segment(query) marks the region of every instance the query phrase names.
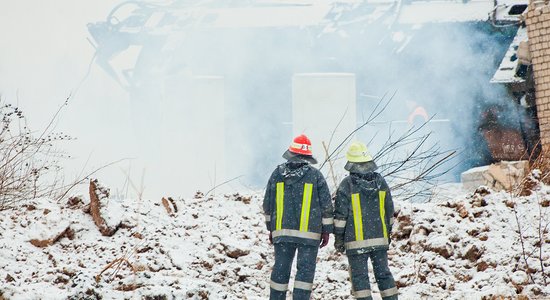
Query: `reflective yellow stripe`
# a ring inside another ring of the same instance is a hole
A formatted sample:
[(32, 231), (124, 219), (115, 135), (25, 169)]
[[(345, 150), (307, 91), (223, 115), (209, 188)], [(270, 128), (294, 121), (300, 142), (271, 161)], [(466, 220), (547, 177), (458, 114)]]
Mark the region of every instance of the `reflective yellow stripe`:
[(276, 230), (278, 230), (282, 229), (282, 223), (284, 208), (284, 182), (278, 182), (276, 188), (276, 207), (277, 211), (276, 212)]
[(312, 194), (312, 189), (313, 185), (309, 183), (305, 183), (304, 185), (303, 198), (301, 215), (300, 224), (300, 231), (306, 232), (308, 231), (308, 227), (310, 211), (311, 202)]
[(385, 201), (386, 191), (379, 191), (379, 195), (380, 215), (382, 224), (383, 234), (384, 238), (388, 238), (387, 230), (386, 226), (385, 217)]
[(361, 207), (360, 201), (360, 197), (358, 193), (354, 193), (356, 194), (352, 194), (352, 204), (354, 220), (355, 233), (356, 241), (360, 241), (364, 239), (363, 236), (363, 229), (362, 224), (363, 226)]

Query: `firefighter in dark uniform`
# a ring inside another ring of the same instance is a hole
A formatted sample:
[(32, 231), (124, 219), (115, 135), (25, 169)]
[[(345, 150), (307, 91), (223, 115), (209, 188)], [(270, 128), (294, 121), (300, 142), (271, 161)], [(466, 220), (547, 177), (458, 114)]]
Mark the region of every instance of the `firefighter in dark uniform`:
[(367, 261), (370, 258), (377, 284), (383, 300), (398, 299), (398, 292), (392, 275), (389, 269), (387, 252), (389, 245), (393, 221), (394, 208), (390, 191), (385, 179), (375, 171), (377, 167), (364, 143), (354, 142), (350, 146), (346, 156), (348, 161), (344, 168), (351, 173), (341, 183), (338, 188), (335, 203), (334, 226), (335, 241), (334, 245), (336, 250), (347, 255), (350, 269), (353, 296), (357, 299), (367, 299), (372, 300), (368, 271)]
[(328, 187), (323, 175), (311, 165), (317, 163), (311, 152), (311, 141), (304, 135), (299, 135), (293, 142), (283, 156), (288, 161), (276, 167), (269, 180), (266, 189), (263, 206), (270, 242), (274, 243), (275, 253), (275, 262), (271, 273), (270, 292), (270, 299), (286, 299), (291, 268), (296, 253), (297, 251), (297, 270), (293, 288), (293, 299), (310, 299), (316, 265), (318, 249), (327, 245), (329, 240), (329, 233), (333, 233), (333, 208)]

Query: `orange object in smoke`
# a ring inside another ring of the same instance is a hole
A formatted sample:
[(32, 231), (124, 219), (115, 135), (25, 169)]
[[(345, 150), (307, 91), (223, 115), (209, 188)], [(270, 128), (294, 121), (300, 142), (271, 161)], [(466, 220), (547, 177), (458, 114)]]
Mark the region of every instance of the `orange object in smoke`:
[(312, 152), (311, 149), (312, 149), (310, 140), (306, 135), (302, 134), (294, 138), (293, 142), (290, 146), (288, 150), (293, 153), (305, 155), (312, 156)]
[(417, 106), (409, 115), (407, 121), (407, 122), (409, 125), (413, 125), (414, 122), (417, 117), (421, 117), (423, 120), (423, 122), (427, 122), (429, 119), (429, 117), (427, 111), (421, 106)]

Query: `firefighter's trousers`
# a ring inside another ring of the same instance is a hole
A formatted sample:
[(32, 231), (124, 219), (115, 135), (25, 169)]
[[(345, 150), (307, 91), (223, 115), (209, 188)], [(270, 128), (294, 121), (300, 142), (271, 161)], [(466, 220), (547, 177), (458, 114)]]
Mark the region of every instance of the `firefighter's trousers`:
[(388, 266), (388, 261), (387, 250), (378, 250), (370, 252), (354, 255), (349, 255), (348, 259), (352, 284), (353, 294), (356, 299), (365, 300), (372, 300), (370, 284), (368, 274), (368, 259), (370, 258), (374, 271), (374, 275), (383, 300), (394, 300), (398, 299), (398, 294), (394, 279)]
[(285, 300), (293, 261), (297, 251), (297, 268), (292, 296), (294, 300), (306, 300), (310, 299), (316, 265), (316, 261), (318, 250), (318, 246), (310, 246), (294, 243), (274, 243), (275, 253), (275, 262), (271, 273), (270, 294), (270, 300)]

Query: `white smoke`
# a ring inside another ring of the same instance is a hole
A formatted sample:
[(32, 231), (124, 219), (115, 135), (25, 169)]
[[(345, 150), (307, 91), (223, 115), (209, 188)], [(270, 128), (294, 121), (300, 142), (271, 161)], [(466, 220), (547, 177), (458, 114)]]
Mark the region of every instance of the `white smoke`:
[[(243, 176), (224, 186), (226, 190), (238, 187), (261, 188), (292, 139), (292, 75), (306, 72), (344, 72), (357, 74), (357, 120), (361, 120), (372, 111), (378, 97), (397, 90), (395, 98), (376, 124), (367, 127), (356, 136), (367, 143), (375, 136), (370, 146), (375, 153), (386, 137), (391, 122), (393, 128), (406, 128), (409, 111), (405, 101), (413, 101), (425, 107), (429, 114), (442, 121), (427, 126), (435, 132), (431, 142), (440, 142), (444, 147), (462, 149), (472, 141), (476, 126), (476, 115), (483, 103), (510, 101), (503, 86), (491, 85), (489, 81), (512, 37), (513, 29), (498, 31), (485, 23), (449, 23), (418, 26), (396, 25), (390, 29), (384, 24), (346, 25), (332, 32), (323, 32), (322, 26), (305, 27), (220, 29), (215, 30), (189, 29), (172, 41), (146, 40), (143, 45), (151, 54), (142, 53), (136, 64), (151, 73), (133, 74), (141, 80), (140, 88), (127, 92), (95, 63), (87, 71), (95, 51), (88, 41), (87, 24), (102, 21), (119, 1), (79, 2), (60, 0), (54, 5), (36, 0), (21, 2), (2, 2), (0, 8), (6, 13), (0, 20), (0, 31), (3, 45), (0, 49), (0, 91), (5, 102), (19, 102), (36, 129), (45, 124), (69, 94), (75, 93), (56, 128), (77, 137), (66, 149), (75, 158), (67, 164), (67, 177), (78, 176), (83, 168), (89, 170), (122, 158), (132, 158), (94, 174), (120, 193), (141, 191), (142, 176), (145, 196), (155, 198), (162, 195), (187, 196), (199, 189), (203, 191), (232, 178)], [(191, 101), (194, 87), (186, 90), (186, 84), (170, 83), (176, 78), (193, 78), (197, 76), (213, 76), (223, 79), (223, 114), (209, 115), (208, 110), (213, 104), (205, 101)], [(205, 135), (204, 132), (215, 132), (223, 126), (224, 137)], [(216, 159), (225, 157), (226, 167), (216, 165)], [(320, 145), (314, 145), (318, 158), (323, 158)], [(127, 174), (134, 186), (129, 188)]]

